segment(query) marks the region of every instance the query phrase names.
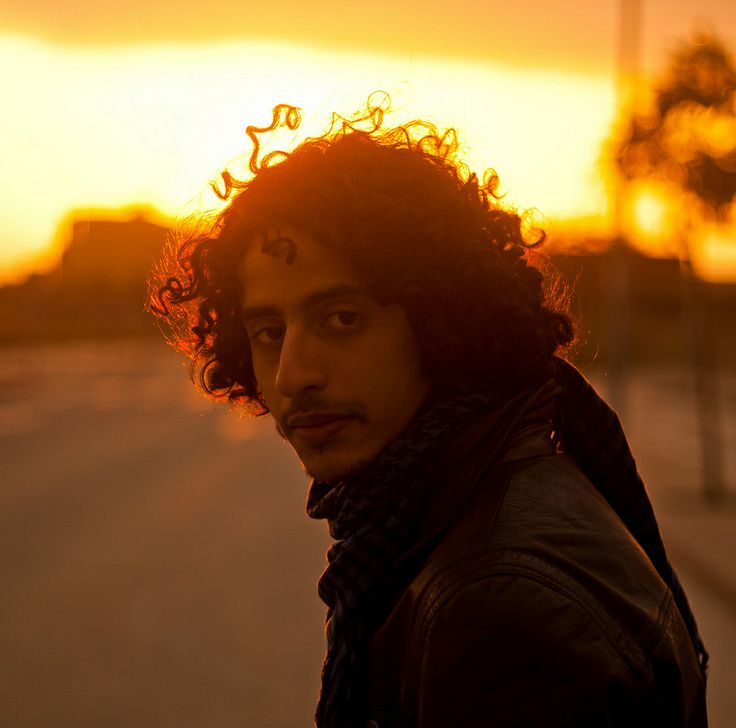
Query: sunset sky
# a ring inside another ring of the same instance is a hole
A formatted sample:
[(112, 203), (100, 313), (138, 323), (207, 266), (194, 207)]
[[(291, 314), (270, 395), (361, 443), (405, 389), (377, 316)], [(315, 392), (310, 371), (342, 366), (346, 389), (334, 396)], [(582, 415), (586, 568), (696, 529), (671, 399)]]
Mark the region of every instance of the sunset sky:
[[(305, 120), (300, 136), (321, 131), (333, 110), (350, 114), (374, 89), (386, 89), (393, 98), (396, 122), (419, 116), (457, 127), (472, 166), (492, 166), (498, 171), (509, 202), (521, 208), (537, 208), (549, 219), (589, 218), (601, 230), (611, 223), (598, 161), (615, 114), (618, 1), (563, 0), (556, 2), (372, 2), (370, 6), (320, 1), (310, 4), (295, 0), (257, 5), (230, 0), (214, 3), (137, 0), (111, 5), (82, 0), (21, 2), (5, 0), (0, 7), (0, 160), (0, 282), (19, 278), (38, 266), (51, 265), (64, 241), (64, 218), (73, 210), (106, 210), (146, 205), (176, 219), (216, 204), (206, 185), (226, 165), (236, 173), (241, 168), (237, 157), (248, 152), (245, 124), (269, 123), (271, 106), (283, 101), (303, 107)], [(649, 74), (662, 68), (674, 43), (705, 21), (730, 48), (736, 49), (736, 4), (731, 0), (684, 2), (644, 1), (640, 61)]]

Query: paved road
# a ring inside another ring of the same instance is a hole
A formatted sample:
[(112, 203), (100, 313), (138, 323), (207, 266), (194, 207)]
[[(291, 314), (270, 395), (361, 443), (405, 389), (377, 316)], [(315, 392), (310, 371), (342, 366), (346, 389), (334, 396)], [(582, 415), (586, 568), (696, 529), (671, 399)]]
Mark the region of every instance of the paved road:
[[(184, 367), (160, 345), (133, 343), (92, 343), (0, 351), (0, 597), (0, 725), (32, 728), (174, 728), (291, 728), (310, 725), (323, 649), (323, 609), (314, 592), (327, 540), (322, 526), (304, 517), (305, 475), (266, 421), (244, 420), (191, 391)], [(713, 654), (712, 726), (726, 728), (736, 709), (730, 685), (736, 684), (736, 612), (722, 591), (710, 588), (697, 558), (686, 572), (686, 558), (681, 568)], [(671, 528), (678, 527), (677, 509), (669, 508)], [(665, 470), (647, 460), (655, 475)]]
[(133, 344), (80, 346), (47, 351), (39, 361), (33, 352), (17, 352), (5, 362), (0, 449), (0, 572), (5, 596), (0, 603), (0, 722), (4, 726), (126, 728), (265, 726), (283, 728), (307, 725), (314, 705), (323, 650), (323, 610), (315, 594), (315, 582), (323, 567), (325, 536), (322, 525), (308, 520), (302, 513), (306, 478), (265, 421), (254, 424), (214, 406), (189, 389), (185, 370), (161, 347), (148, 348)]

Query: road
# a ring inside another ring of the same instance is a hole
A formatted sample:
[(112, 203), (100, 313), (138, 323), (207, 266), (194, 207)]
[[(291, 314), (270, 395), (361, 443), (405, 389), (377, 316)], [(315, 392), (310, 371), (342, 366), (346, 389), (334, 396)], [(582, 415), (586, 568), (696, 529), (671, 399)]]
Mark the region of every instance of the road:
[[(316, 595), (316, 581), (324, 565), (325, 528), (304, 516), (306, 480), (295, 457), (278, 438), (268, 420), (245, 419), (193, 391), (181, 361), (161, 345), (133, 341), (0, 349), (0, 577), (3, 585), (0, 612), (0, 724), (14, 728), (175, 728), (292, 728), (311, 725), (323, 652), (323, 607)], [(680, 568), (713, 655), (711, 706), (713, 728), (726, 728), (736, 711), (732, 687), (736, 682), (736, 610), (724, 591), (710, 585), (697, 558), (686, 571), (686, 558)], [(664, 529), (677, 527), (677, 509), (670, 509)], [(725, 514), (726, 525), (736, 525), (736, 516)], [(654, 458), (646, 467), (661, 471)]]

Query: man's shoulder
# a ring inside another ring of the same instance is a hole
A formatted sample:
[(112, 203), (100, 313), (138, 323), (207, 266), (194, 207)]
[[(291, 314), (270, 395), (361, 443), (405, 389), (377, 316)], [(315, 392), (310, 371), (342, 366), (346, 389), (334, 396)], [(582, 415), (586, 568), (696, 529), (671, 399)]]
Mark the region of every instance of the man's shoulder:
[(440, 538), (401, 598), (411, 604), (412, 621), (427, 630), (438, 619), (482, 621), (502, 625), (508, 619), (525, 621), (529, 629), (545, 628), (552, 638), (565, 631), (549, 628), (551, 616), (562, 613), (572, 626), (584, 619), (622, 655), (648, 653), (671, 618), (677, 619), (676, 608), (671, 614), (672, 596), (647, 557), (610, 506), (570, 458), (562, 454), (548, 453), (506, 460), (485, 472), (474, 488), (474, 494)]
[[(433, 696), (456, 693), (474, 705), (480, 701), (499, 716), (509, 704), (517, 714), (527, 686), (518, 675), (536, 675), (538, 689), (550, 692), (543, 704), (566, 710), (592, 699), (604, 704), (609, 686), (625, 686), (626, 695), (641, 707), (676, 684), (687, 693), (672, 701), (689, 713), (701, 684), (693, 647), (671, 594), (644, 553), (607, 502), (569, 457), (547, 449), (517, 451), (483, 472), (463, 506), (440, 536), (373, 640), (372, 652), (376, 671), (384, 683), (392, 684), (394, 665), (401, 666), (404, 691), (433, 710), (456, 716), (458, 700), (438, 701)], [(664, 665), (674, 677), (662, 680), (656, 665)], [(560, 725), (587, 724), (563, 715)], [(460, 471), (449, 486), (463, 488)]]
[(539, 589), (563, 594), (598, 613), (608, 613), (613, 621), (643, 619), (648, 625), (653, 611), (660, 609), (668, 595), (668, 591), (649, 559), (614, 511), (572, 460), (564, 454), (548, 453), (503, 462), (483, 474), (475, 488), (475, 494), (438, 542), (412, 586), (418, 598), (421, 592), (451, 591), (469, 580), (486, 582), (489, 589), (506, 580), (525, 579), (532, 581)]

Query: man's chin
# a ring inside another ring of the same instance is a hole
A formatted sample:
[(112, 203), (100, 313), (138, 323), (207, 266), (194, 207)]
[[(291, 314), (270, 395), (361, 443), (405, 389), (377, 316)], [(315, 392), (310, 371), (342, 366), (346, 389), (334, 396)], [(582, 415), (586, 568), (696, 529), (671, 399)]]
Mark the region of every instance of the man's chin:
[(328, 453), (326, 447), (321, 452), (297, 453), (308, 476), (317, 480), (330, 483), (350, 480), (364, 470), (371, 462), (372, 458), (357, 458), (351, 459), (340, 456), (336, 453)]

